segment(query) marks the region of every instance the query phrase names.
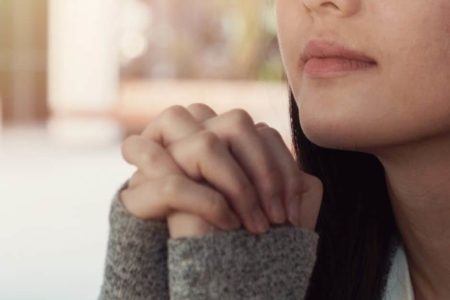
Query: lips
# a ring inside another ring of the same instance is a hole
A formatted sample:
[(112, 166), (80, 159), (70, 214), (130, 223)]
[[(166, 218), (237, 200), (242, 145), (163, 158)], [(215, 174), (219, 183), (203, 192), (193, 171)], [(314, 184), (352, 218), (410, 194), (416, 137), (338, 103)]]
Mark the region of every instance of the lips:
[(311, 40), (306, 46), (300, 58), (304, 72), (311, 77), (320, 77), (324, 78), (337, 76), (347, 74), (350, 72), (366, 70), (377, 65), (376, 61), (362, 52), (346, 48), (338, 43), (334, 42), (319, 40)]

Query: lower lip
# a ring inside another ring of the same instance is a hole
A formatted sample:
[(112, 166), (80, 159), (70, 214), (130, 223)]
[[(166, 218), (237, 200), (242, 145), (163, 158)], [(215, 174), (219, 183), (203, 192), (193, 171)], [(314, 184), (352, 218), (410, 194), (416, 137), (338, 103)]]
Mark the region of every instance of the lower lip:
[(372, 62), (356, 60), (347, 59), (343, 58), (330, 57), (328, 58), (312, 58), (307, 61), (304, 66), (304, 72), (311, 77), (320, 78), (327, 78), (340, 76), (348, 74), (357, 71), (367, 70), (376, 66), (376, 63)]

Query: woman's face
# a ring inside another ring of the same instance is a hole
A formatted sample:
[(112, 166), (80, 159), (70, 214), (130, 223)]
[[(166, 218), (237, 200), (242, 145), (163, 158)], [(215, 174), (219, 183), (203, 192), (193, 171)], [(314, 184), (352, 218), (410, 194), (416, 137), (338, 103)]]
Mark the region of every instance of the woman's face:
[[(323, 147), (359, 150), (403, 144), (439, 134), (450, 133), (450, 0), (419, 1), (403, 0), (276, 0), (275, 4), (278, 23), (278, 36), (283, 60), (288, 80), (299, 107), (302, 128), (310, 140)], [(364, 54), (371, 62), (362, 62), (363, 57), (357, 56), (345, 61), (346, 54), (330, 46), (327, 42), (333, 42)], [(317, 45), (325, 45), (325, 48), (309, 47), (311, 58), (307, 63), (299, 58), (310, 40), (320, 41)]]

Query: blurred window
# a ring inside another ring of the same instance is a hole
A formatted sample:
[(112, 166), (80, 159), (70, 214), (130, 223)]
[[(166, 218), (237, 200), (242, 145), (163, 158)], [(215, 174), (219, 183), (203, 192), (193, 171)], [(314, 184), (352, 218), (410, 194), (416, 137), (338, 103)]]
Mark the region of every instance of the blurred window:
[(288, 129), (288, 113), (287, 88), (283, 78), (283, 71), (277, 43), (275, 20), (273, 10), (273, 1), (251, 0), (146, 0), (123, 0), (121, 4), (120, 47), (120, 90), (119, 117), (124, 125), (131, 132), (139, 132), (152, 117), (168, 106), (176, 104), (185, 105), (195, 102), (202, 102), (208, 104), (219, 113), (232, 108), (238, 107), (246, 109), (257, 119), (271, 123), (286, 134)]

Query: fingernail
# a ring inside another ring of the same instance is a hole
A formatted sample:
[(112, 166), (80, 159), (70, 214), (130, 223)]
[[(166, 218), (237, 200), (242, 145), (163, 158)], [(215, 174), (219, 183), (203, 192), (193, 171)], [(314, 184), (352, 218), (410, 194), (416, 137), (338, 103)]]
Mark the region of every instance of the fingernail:
[(300, 226), (300, 201), (297, 199), (291, 199), (289, 203), (289, 209), (288, 213), (289, 217), (289, 221), (294, 225), (296, 226)]
[(258, 232), (264, 232), (268, 229), (269, 225), (267, 220), (264, 216), (260, 210), (256, 210), (258, 211), (254, 213), (253, 218), (254, 223), (256, 228)]
[(284, 211), (281, 200), (279, 197), (275, 197), (272, 199), (271, 206), (271, 211), (273, 220), (277, 223), (283, 223), (284, 221), (285, 216), (284, 215)]

